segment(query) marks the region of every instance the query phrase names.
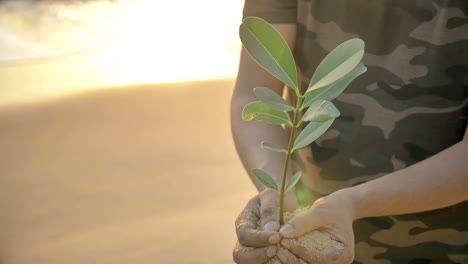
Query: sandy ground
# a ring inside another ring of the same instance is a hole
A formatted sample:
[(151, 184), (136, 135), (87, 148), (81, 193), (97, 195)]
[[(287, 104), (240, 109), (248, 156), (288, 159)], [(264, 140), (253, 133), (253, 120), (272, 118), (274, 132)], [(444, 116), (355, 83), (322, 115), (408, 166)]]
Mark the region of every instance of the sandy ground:
[(236, 155), (230, 135), (228, 109), (233, 79), (136, 86), (122, 89), (101, 90), (44, 102), (1, 107), (0, 115), (0, 264), (140, 263), (232, 263), (231, 251), (235, 238), (233, 222), (238, 212), (255, 191), (245, 175)]

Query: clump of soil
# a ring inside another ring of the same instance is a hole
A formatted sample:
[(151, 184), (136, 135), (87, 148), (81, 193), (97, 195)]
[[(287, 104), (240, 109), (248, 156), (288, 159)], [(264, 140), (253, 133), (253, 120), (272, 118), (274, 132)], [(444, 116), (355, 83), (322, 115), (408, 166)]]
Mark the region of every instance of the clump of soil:
[[(342, 249), (345, 247), (342, 243), (335, 240), (327, 233), (323, 232), (319, 230), (315, 230), (307, 233), (296, 239), (299, 243), (305, 247), (313, 247), (320, 250), (333, 247), (337, 249)], [(305, 210), (303, 209), (296, 209), (293, 213), (289, 212), (285, 212), (284, 217), (286, 223), (295, 216)]]
[[(329, 249), (327, 248), (343, 249), (344, 245), (340, 242), (339, 242), (332, 238), (329, 234), (319, 230), (315, 230), (301, 236), (301, 237), (295, 239), (302, 245), (307, 248), (311, 248), (312, 247), (319, 250)], [(286, 223), (295, 216), (303, 212), (306, 208), (301, 209), (297, 209), (293, 212), (285, 212), (284, 217)], [(257, 230), (263, 230), (260, 221), (259, 221), (257, 225)], [(247, 250), (252, 249), (249, 247), (245, 247), (240, 244), (241, 250)], [(300, 263), (308, 264), (308, 263), (300, 259)], [(282, 247), (281, 244), (276, 245), (280, 248)], [(271, 264), (272, 261), (270, 261), (265, 264)]]

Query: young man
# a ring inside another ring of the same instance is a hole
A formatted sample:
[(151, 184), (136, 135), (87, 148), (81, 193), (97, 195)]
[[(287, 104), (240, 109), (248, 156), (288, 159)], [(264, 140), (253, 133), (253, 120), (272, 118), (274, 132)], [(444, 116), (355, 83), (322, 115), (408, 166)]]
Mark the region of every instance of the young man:
[[(366, 53), (362, 61), (369, 70), (354, 81), (334, 102), (341, 113), (329, 130), (308, 148), (298, 152), (297, 165), (303, 172), (302, 183), (296, 189), (296, 195), (288, 196), (288, 208), (294, 208), (298, 203), (313, 204), (305, 213), (280, 229), (278, 221), (278, 198), (276, 192), (267, 190), (251, 176), (260, 193), (251, 200), (235, 222), (239, 243), (234, 250), (234, 260), (238, 263), (263, 263), (269, 260), (279, 263), (352, 263), (447, 263), (468, 263), (468, 136), (466, 132), (468, 116), (468, 0), (245, 0), (244, 17), (257, 16), (265, 19), (276, 27), (294, 50), (303, 89), (307, 85), (317, 65), (334, 47), (351, 38), (360, 37), (366, 44)], [(242, 107), (247, 103), (256, 100), (252, 89), (259, 86), (268, 87), (283, 95), (283, 85), (254, 62), (243, 50), (231, 107), (232, 133), (241, 160), (248, 171), (253, 168), (262, 168), (280, 181), (284, 156), (260, 149), (260, 142), (264, 140), (287, 144), (287, 133), (280, 127), (257, 122), (245, 122), (241, 120)], [(320, 229), (345, 245), (343, 249), (320, 251), (314, 248), (307, 248), (290, 239), (315, 229)], [(264, 226), (264, 231), (254, 230), (259, 219)], [(283, 245), (279, 250), (275, 245), (279, 243)]]

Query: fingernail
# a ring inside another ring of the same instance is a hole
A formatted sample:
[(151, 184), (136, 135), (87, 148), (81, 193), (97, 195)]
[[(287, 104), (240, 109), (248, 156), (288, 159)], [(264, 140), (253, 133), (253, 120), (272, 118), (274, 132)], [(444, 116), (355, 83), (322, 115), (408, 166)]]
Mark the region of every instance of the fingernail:
[(277, 231), (279, 228), (280, 227), (278, 222), (272, 221), (269, 222), (264, 225), (264, 230), (275, 231)]
[(280, 235), (276, 234), (272, 235), (271, 235), (268, 240), (270, 242), (268, 243), (275, 244), (279, 242), (281, 238)]
[(287, 224), (282, 227), (281, 226), (280, 233), (283, 235), (290, 235), (295, 231), (293, 226), (289, 224)]
[(268, 248), (267, 251), (267, 255), (268, 257), (272, 257), (275, 256), (277, 249), (277, 247), (273, 246), (272, 246)]
[(281, 242), (281, 245), (288, 249), (291, 247), (291, 242), (289, 240), (285, 239), (284, 238)]

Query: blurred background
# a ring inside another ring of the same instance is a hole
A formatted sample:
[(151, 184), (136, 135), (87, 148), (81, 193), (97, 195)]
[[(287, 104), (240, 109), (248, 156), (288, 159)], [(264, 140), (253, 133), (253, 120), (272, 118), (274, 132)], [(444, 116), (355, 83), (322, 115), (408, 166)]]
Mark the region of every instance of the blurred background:
[[(231, 77), (235, 74), (240, 46), (237, 32), (242, 10), (243, 1), (239, 0), (221, 2), (212, 0), (188, 1), (116, 0), (112, 1), (94, 0), (32, 1), (9, 1), (1, 0), (0, 5), (0, 53), (1, 103), (5, 104), (71, 93), (93, 87), (139, 83), (177, 81)], [(33, 86), (27, 83), (35, 81)]]
[(229, 102), (237, 69), (240, 44), (238, 33), (243, 1), (190, 0), (168, 1), (135, 0), (93, 1), (0, 0), (0, 264), (42, 263), (232, 263), (231, 250), (235, 241), (234, 224), (235, 217), (255, 191), (247, 178), (235, 152), (229, 128)]

